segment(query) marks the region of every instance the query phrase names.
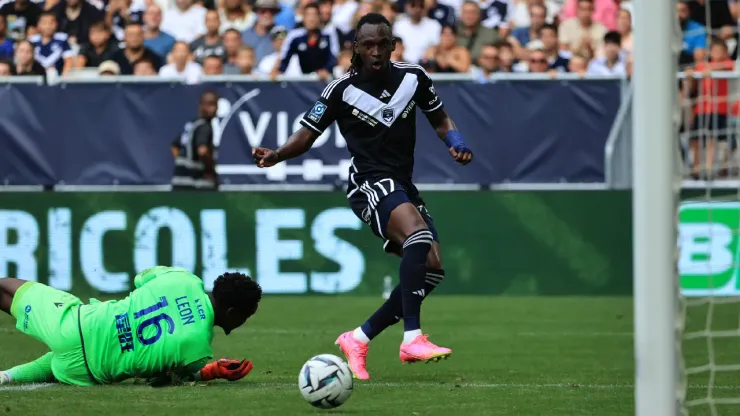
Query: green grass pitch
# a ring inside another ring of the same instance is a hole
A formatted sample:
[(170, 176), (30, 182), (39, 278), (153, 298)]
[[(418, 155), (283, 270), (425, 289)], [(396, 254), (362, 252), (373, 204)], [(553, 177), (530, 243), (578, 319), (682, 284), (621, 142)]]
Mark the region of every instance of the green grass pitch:
[[(356, 383), (353, 395), (344, 406), (328, 412), (333, 414), (416, 415), (634, 415), (633, 324), (631, 298), (463, 297), (431, 296), (424, 305), (423, 326), (435, 342), (453, 348), (453, 355), (449, 360), (431, 364), (400, 365), (398, 355), (402, 325), (391, 328), (372, 343), (368, 359), (371, 381)], [(297, 374), (302, 364), (313, 355), (323, 353), (341, 354), (333, 343), (339, 333), (357, 326), (383, 299), (364, 297), (265, 297), (256, 317), (227, 338), (218, 328), (213, 350), (217, 356), (246, 357), (254, 361), (255, 369), (246, 379), (235, 383), (220, 382), (156, 389), (131, 383), (87, 388), (64, 386), (5, 386), (0, 389), (0, 415), (183, 415), (307, 415), (325, 413), (303, 402), (297, 388)], [(15, 330), (9, 316), (0, 317), (0, 369), (36, 358), (46, 351), (45, 346)], [(740, 337), (727, 337), (715, 341), (715, 362), (740, 364)], [(714, 307), (712, 329), (738, 329), (738, 303)], [(740, 397), (740, 373), (723, 373), (715, 379), (714, 397)], [(689, 365), (706, 364), (708, 359), (706, 338), (684, 345)], [(689, 398), (707, 397), (708, 376), (690, 378)], [(696, 330), (705, 329), (707, 309), (696, 308), (690, 315), (688, 326)], [(740, 405), (718, 407), (719, 414), (738, 414)], [(711, 414), (708, 406), (693, 408), (691, 415)]]

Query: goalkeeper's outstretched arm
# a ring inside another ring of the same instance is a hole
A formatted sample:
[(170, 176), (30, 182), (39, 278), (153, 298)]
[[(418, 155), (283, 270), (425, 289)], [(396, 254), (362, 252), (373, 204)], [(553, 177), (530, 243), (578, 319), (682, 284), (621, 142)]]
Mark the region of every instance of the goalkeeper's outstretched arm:
[(170, 385), (185, 381), (203, 381), (205, 382), (217, 379), (224, 379), (230, 381), (236, 381), (246, 376), (253, 369), (253, 364), (248, 360), (220, 359), (214, 362), (208, 363), (208, 359), (203, 359), (177, 370), (173, 373), (161, 373), (149, 379), (149, 384), (153, 387), (161, 387)]
[(6, 371), (0, 371), (0, 384), (13, 383), (29, 383), (52, 382), (55, 380), (51, 367), (53, 353), (49, 352), (36, 360), (28, 363), (16, 366)]

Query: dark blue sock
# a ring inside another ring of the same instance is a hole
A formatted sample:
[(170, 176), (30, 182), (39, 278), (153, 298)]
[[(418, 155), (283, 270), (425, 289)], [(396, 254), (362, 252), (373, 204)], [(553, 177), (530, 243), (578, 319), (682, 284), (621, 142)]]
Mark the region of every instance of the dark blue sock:
[(401, 296), (401, 286), (397, 285), (393, 290), (387, 300), (380, 307), (361, 327), (362, 331), (371, 340), (388, 327), (393, 325), (399, 322), (403, 314), (403, 308)]
[[(401, 288), (398, 284), (393, 290), (386, 301), (361, 327), (364, 334), (371, 340), (387, 328), (400, 322), (403, 311), (403, 306), (401, 298)], [(444, 269), (426, 269), (425, 286), (425, 297), (429, 295), (444, 278)]]
[(403, 254), (400, 266), (400, 278), (401, 294), (403, 309), (404, 331), (411, 331), (421, 329), (420, 322), (421, 305), (426, 293), (425, 283), (426, 269), (425, 265), (428, 253), (430, 251), (433, 240), (433, 234), (427, 229), (413, 232), (405, 241), (403, 245)]

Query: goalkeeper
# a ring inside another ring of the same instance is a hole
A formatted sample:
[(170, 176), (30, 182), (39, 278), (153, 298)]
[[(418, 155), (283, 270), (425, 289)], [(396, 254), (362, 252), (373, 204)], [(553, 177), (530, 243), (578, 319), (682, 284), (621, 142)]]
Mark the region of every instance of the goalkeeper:
[(135, 277), (135, 290), (124, 300), (101, 302), (91, 298), (90, 304), (83, 304), (77, 297), (42, 284), (11, 278), (0, 279), (0, 308), (17, 320), (17, 329), (45, 343), (52, 351), (34, 361), (0, 372), (0, 384), (13, 383), (54, 382), (83, 386), (113, 383), (132, 378), (147, 378), (152, 385), (165, 385), (174, 378), (190, 381), (207, 381), (215, 379), (239, 380), (252, 370), (251, 361), (223, 359), (212, 362), (211, 345), (214, 325), (221, 327), (227, 335), (255, 313), (261, 298), (261, 288), (254, 280), (240, 273), (225, 273), (218, 278), (210, 295), (205, 292), (202, 280), (185, 269), (158, 266), (146, 270)]

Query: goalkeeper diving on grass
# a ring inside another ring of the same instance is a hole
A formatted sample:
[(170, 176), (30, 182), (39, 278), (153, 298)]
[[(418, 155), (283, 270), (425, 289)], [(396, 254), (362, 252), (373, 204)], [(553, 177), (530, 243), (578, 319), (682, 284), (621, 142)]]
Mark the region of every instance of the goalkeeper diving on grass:
[(135, 290), (125, 299), (102, 302), (92, 299), (88, 305), (73, 295), (39, 283), (12, 278), (0, 279), (0, 309), (15, 317), (17, 329), (45, 343), (51, 351), (34, 361), (0, 372), (0, 384), (54, 382), (82, 386), (113, 383), (132, 378), (146, 378), (153, 386), (169, 384), (173, 379), (185, 381), (238, 380), (246, 376), (253, 368), (249, 360), (220, 359), (212, 361), (211, 343), (214, 335), (214, 326), (220, 326), (227, 335), (240, 326), (257, 311), (262, 292), (260, 286), (249, 277), (239, 273), (226, 273), (216, 278), (212, 293), (206, 293), (202, 280), (185, 269), (157, 266), (141, 272), (134, 278)]

